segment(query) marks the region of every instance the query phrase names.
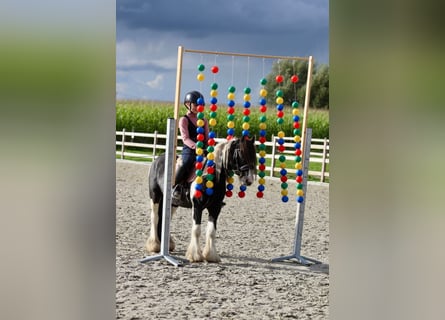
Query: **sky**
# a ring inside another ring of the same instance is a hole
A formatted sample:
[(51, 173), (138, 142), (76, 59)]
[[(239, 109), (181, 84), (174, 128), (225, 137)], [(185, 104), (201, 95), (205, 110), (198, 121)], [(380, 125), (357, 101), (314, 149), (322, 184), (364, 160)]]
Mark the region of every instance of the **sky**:
[[(142, 99), (156, 101), (174, 101), (178, 52), (178, 45), (186, 49), (264, 55), (303, 57), (313, 56), (315, 64), (329, 64), (329, 0), (286, 0), (276, 1), (240, 0), (236, 1), (218, 0), (209, 1), (201, 0), (116, 0), (116, 99)], [(259, 88), (259, 80), (269, 73), (271, 64), (278, 61), (273, 59), (248, 58), (185, 52), (183, 56), (181, 90), (181, 98), (190, 90), (200, 90), (205, 96), (213, 82), (219, 83), (219, 91), (226, 91), (225, 86), (252, 87), (252, 92)], [(203, 64), (205, 80), (197, 81), (198, 64)], [(213, 65), (218, 66), (219, 72), (215, 74), (210, 71)]]

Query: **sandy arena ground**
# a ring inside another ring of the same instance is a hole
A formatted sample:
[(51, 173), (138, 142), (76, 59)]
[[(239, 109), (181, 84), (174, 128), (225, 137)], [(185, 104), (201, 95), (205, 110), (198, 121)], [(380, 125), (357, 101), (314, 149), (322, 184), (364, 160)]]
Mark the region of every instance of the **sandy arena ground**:
[[(147, 255), (144, 246), (149, 233), (150, 213), (147, 178), (150, 165), (146, 164), (116, 160), (116, 319), (328, 319), (329, 313), (329, 189), (327, 185), (308, 183), (307, 190), (301, 255), (323, 262), (308, 268), (291, 261), (281, 262), (270, 262), (272, 258), (292, 254), (295, 230), (296, 202), (282, 203), (280, 199), (280, 181), (276, 179), (267, 179), (264, 199), (256, 199), (257, 184), (248, 188), (244, 199), (235, 196), (225, 200), (227, 204), (222, 210), (218, 221), (217, 248), (222, 260), (220, 264), (198, 263), (175, 267), (164, 259), (143, 263), (139, 261)], [(175, 257), (183, 258), (189, 241), (192, 221), (190, 209), (179, 208), (171, 223), (171, 233), (176, 240), (176, 249), (170, 254)], [(201, 241), (203, 245), (207, 218), (206, 212), (203, 218)], [(289, 183), (289, 193), (295, 189), (295, 184)]]

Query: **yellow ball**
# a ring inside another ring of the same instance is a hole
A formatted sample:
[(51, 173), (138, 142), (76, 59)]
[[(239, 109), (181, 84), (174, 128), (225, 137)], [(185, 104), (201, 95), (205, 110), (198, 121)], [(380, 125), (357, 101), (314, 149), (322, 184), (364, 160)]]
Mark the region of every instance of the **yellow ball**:
[(211, 90), (210, 95), (213, 97), (217, 97), (218, 93), (218, 91), (216, 90)]
[(278, 133), (278, 137), (281, 138), (282, 138), (286, 135), (285, 134), (283, 131), (279, 131)]
[(259, 129), (264, 130), (268, 127), (267, 126), (265, 122), (263, 122), (259, 124)]
[(203, 180), (204, 179), (200, 176), (199, 176), (195, 178), (195, 182), (198, 184), (202, 184)]
[(283, 196), (287, 196), (288, 194), (288, 190), (287, 189), (283, 189), (282, 191), (281, 189), (281, 195)]
[(265, 97), (267, 96), (267, 90), (263, 89), (261, 89), (260, 92), (260, 96)]
[(197, 75), (197, 80), (199, 81), (203, 81), (205, 78), (204, 74), (200, 73)]
[(213, 181), (207, 181), (206, 183), (206, 187), (209, 188), (213, 188), (214, 184)]
[(262, 185), (265, 184), (265, 179), (263, 178), (259, 178), (258, 181), (258, 183)]
[(249, 123), (246, 122), (242, 124), (243, 131), (244, 130), (248, 130), (250, 127)]
[(196, 151), (197, 156), (198, 155), (202, 155), (203, 153), (203, 149), (201, 148), (197, 148)]
[(228, 183), (233, 184), (234, 180), (234, 178), (232, 177), (228, 177), (227, 180)]
[(299, 136), (294, 136), (294, 142), (300, 142), (301, 141), (301, 137)]
[(197, 121), (197, 126), (202, 127), (203, 127), (205, 123), (204, 120), (200, 119), (198, 120)]
[(299, 189), (300, 190), (297, 190), (296, 194), (300, 196), (303, 196), (304, 194), (303, 190)]
[(278, 97), (276, 100), (276, 103), (279, 104), (283, 104), (284, 101), (282, 97)]
[(286, 164), (287, 163), (284, 162), (280, 163), (280, 167), (281, 169), (285, 169), (286, 168)]
[(227, 124), (227, 127), (230, 128), (234, 128), (235, 127), (235, 123), (233, 121), (229, 121)]
[(235, 94), (234, 93), (230, 93), (227, 95), (227, 99), (230, 100), (235, 100)]
[(250, 101), (250, 98), (251, 100), (250, 94), (245, 94), (243, 98), (245, 102), (246, 101)]
[(216, 119), (213, 118), (209, 120), (209, 125), (211, 126), (215, 126), (217, 122)]
[(299, 170), (303, 168), (302, 167), (301, 161), (300, 163), (296, 163), (295, 166), (295, 168)]
[(299, 109), (295, 109), (295, 107), (292, 111), (292, 114), (295, 115), (299, 115)]
[(261, 157), (265, 157), (266, 155), (266, 151), (262, 150), (260, 151), (259, 152), (259, 156)]
[(214, 160), (214, 156), (215, 158), (214, 153), (208, 153), (207, 158), (209, 160)]

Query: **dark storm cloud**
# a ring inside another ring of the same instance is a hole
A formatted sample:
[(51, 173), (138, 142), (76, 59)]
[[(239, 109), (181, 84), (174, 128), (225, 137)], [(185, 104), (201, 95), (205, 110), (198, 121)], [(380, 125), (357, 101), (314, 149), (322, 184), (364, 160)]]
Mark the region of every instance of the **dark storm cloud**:
[(163, 31), (180, 32), (189, 37), (203, 37), (226, 33), (235, 35), (244, 34), (270, 34), (274, 33), (287, 34), (304, 31), (308, 32), (324, 30), (327, 38), (328, 10), (328, 1), (324, 0), (312, 1), (287, 0), (279, 1), (270, 1), (242, 0), (235, 2), (230, 1), (178, 0), (150, 1), (142, 0), (117, 0), (117, 22), (123, 24), (129, 29), (143, 29)]

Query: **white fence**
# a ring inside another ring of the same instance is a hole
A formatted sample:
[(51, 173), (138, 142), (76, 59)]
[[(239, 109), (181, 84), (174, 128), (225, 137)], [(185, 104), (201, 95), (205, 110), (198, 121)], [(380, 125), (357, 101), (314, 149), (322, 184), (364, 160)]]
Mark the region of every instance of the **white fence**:
[[(116, 148), (116, 155), (122, 159), (127, 157), (146, 159), (151, 161), (159, 154), (165, 151), (166, 147), (166, 134), (160, 134), (156, 132), (150, 133), (127, 132), (124, 128), (122, 131), (116, 131), (116, 146), (121, 146)], [(326, 182), (326, 178), (329, 178), (329, 139), (326, 138), (322, 139), (311, 138), (310, 163), (321, 163), (320, 168), (314, 169), (310, 167), (308, 173), (309, 176), (318, 177), (320, 182)], [(276, 143), (277, 137), (273, 137), (272, 141), (268, 141), (264, 144), (268, 147), (272, 147), (272, 153), (266, 155), (265, 159), (271, 159), (270, 166), (266, 166), (266, 171), (268, 171), (270, 176), (274, 176), (274, 173), (278, 172), (282, 169), (277, 165), (277, 161), (281, 153), (278, 152)], [(284, 153), (289, 159), (294, 156), (295, 147), (294, 149), (293, 137), (284, 137), (284, 141), (291, 141), (283, 143), (285, 148)], [(178, 140), (177, 152), (180, 153), (182, 149), (182, 141), (179, 135)], [(133, 142), (136, 137), (139, 138), (147, 138), (148, 143)], [(138, 148), (148, 150), (141, 152), (133, 152), (126, 148)], [(290, 168), (286, 170), (291, 173), (295, 173), (296, 169)], [(226, 140), (223, 138), (216, 138), (216, 142)], [(256, 145), (260, 144), (257, 140)]]

